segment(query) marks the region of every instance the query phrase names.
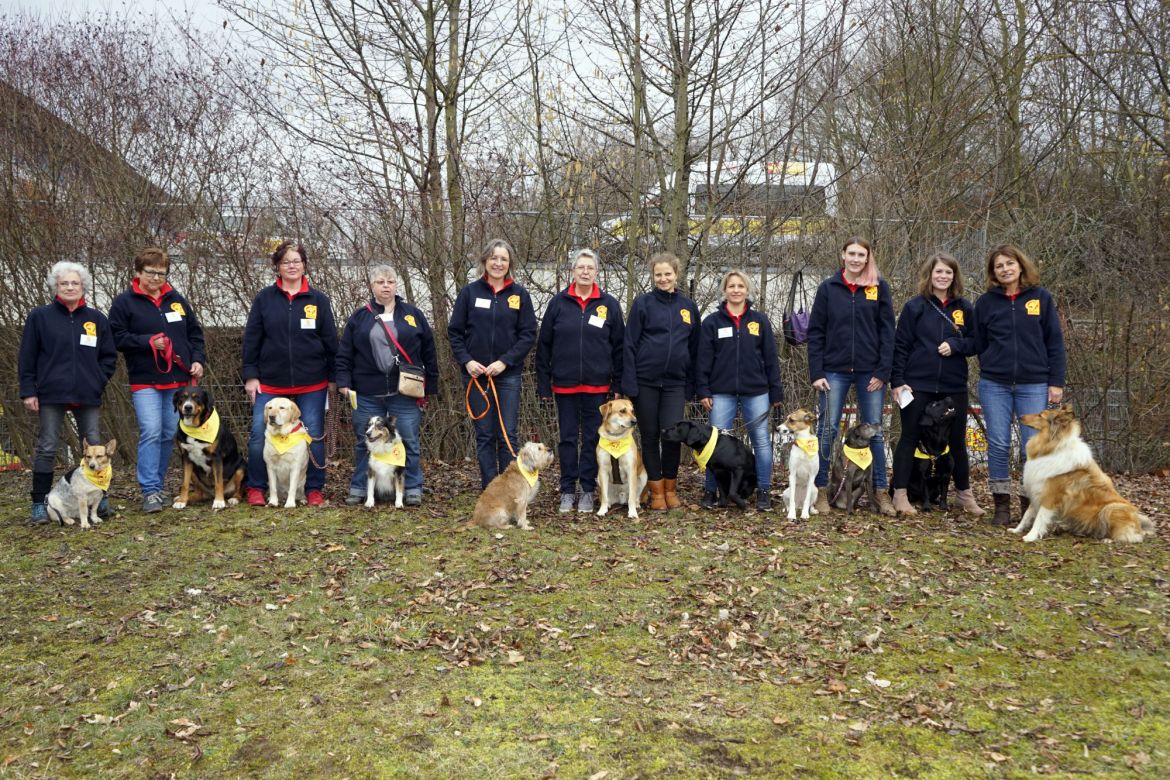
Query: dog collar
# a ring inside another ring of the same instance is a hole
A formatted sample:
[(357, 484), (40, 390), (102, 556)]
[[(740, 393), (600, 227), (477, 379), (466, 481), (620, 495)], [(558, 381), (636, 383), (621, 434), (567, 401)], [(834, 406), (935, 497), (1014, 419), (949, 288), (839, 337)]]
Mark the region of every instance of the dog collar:
[(693, 450), (693, 454), (696, 461), (702, 469), (706, 470), (707, 464), (714, 452), (718, 438), (720, 434), (719, 429), (713, 428), (709, 439), (701, 451), (697, 450)]
[(299, 422), (298, 425), (294, 430), (287, 434), (275, 434), (271, 432), (266, 432), (266, 438), (279, 453), (283, 454), (302, 441), (308, 444), (312, 444), (312, 438)]
[(795, 445), (808, 456), (812, 456), (817, 453), (819, 442), (816, 438), (799, 438), (794, 440)]
[(861, 448), (853, 448), (846, 445), (842, 445), (843, 451), (847, 459), (862, 469), (868, 469), (872, 463), (873, 457), (872, 451), (869, 447)]
[(190, 426), (185, 424), (180, 420), (179, 426), (182, 431), (190, 437), (203, 442), (210, 443), (216, 441), (219, 432), (220, 424), (220, 418), (217, 410), (213, 409), (211, 414), (207, 420), (201, 426)]
[(371, 453), (371, 457), (378, 462), (397, 467), (405, 467), (406, 463), (406, 452), (403, 442), (399, 441), (393, 444), (388, 452), (380, 453)]
[(938, 455), (930, 455), (925, 453), (920, 449), (916, 447), (914, 454), (915, 459), (929, 460), (933, 460), (938, 457), (942, 457), (946, 455), (951, 451), (949, 445)]
[(517, 466), (517, 469), (531, 487), (536, 487), (537, 482), (539, 475), (539, 470), (527, 470), (518, 458), (515, 462)]
[(90, 483), (104, 491), (108, 491), (112, 478), (112, 467), (108, 465), (99, 471), (95, 471), (89, 468), (83, 460), (80, 465), (81, 470), (84, 477)]
[(599, 440), (599, 446), (615, 458), (620, 458), (626, 454), (630, 449), (633, 443), (633, 435), (627, 435), (620, 439), (613, 440), (602, 437)]

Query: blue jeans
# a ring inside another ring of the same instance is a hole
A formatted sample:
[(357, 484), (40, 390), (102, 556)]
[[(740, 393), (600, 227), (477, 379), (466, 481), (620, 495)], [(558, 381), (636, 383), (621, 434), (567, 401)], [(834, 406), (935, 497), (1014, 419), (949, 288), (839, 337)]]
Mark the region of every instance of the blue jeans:
[[(1047, 393), (1048, 385), (1044, 383), (1007, 385), (981, 378), (977, 384), (987, 432), (989, 478), (993, 493), (1010, 493), (1010, 472), (1009, 457), (1011, 444), (1013, 419), (1022, 415), (1043, 412), (1047, 405)], [(1021, 466), (1026, 459), (1026, 444), (1036, 432), (1027, 426), (1019, 425), (1019, 448)]]
[(600, 406), (605, 402), (606, 393), (564, 393), (555, 395), (559, 429), (558, 457), (560, 472), (560, 494), (575, 494), (579, 480), (582, 494), (592, 494), (595, 490), (598, 470), (596, 450), (601, 422)]
[(308, 465), (305, 486), (306, 492), (323, 490), (325, 482), (325, 471), (313, 463), (325, 464), (325, 451), (323, 438), (325, 405), (327, 388), (310, 393), (282, 396), (262, 392), (258, 392), (252, 412), (252, 425), (248, 444), (247, 487), (266, 491), (268, 487), (267, 478), (267, 468), (263, 458), (266, 424), (264, 417), (264, 406), (269, 400), (279, 397), (286, 397), (295, 402), (301, 411), (301, 423), (314, 439), (321, 439), (312, 443), (310, 449), (312, 456)]
[(419, 432), (422, 414), (416, 399), (401, 395), (373, 396), (358, 394), (357, 408), (353, 412), (352, 418), (356, 438), (355, 457), (355, 467), (349, 490), (351, 495), (359, 495), (364, 499), (367, 493), (369, 456), (365, 436), (365, 430), (371, 416), (395, 417), (395, 426), (404, 443), (406, 453), (405, 492), (421, 495), (423, 480), (420, 457)]
[[(496, 395), (494, 397), (485, 377), (480, 377), (479, 384), (488, 395), (487, 413), (474, 422), (477, 458), (480, 470), (482, 487), (486, 486), (514, 460), (504, 437), (505, 430), (512, 447), (518, 451), (522, 443), (518, 440), (518, 422), (521, 388), (521, 374), (517, 372), (510, 375), (494, 377)], [(472, 388), (469, 398), (471, 413), (478, 415), (486, 409), (483, 398), (476, 389)], [(465, 390), (471, 379), (469, 375), (464, 374)], [(502, 413), (505, 429), (501, 431), (499, 419)], [(496, 406), (497, 395), (499, 402), (499, 411)]]
[[(728, 394), (713, 394), (709, 419), (711, 426), (728, 431), (732, 427), (738, 409), (745, 423), (761, 418), (749, 430), (755, 460), (758, 495), (766, 495), (771, 485), (774, 455), (768, 431), (768, 412), (770, 405), (768, 392), (754, 396), (748, 396)], [(705, 490), (712, 492), (716, 490), (717, 485), (712, 470), (706, 469)]]
[(137, 460), (137, 481), (144, 496), (162, 492), (173, 448), (179, 416), (173, 405), (173, 398), (177, 389), (159, 390), (151, 387), (132, 392), (132, 401), (137, 419), (139, 434)]
[(879, 433), (871, 439), (870, 449), (873, 455), (873, 477), (875, 490), (888, 488), (884, 435), (881, 430), (885, 386), (873, 392), (866, 390), (872, 376), (826, 372), (826, 378), (830, 385), (829, 393), (820, 393), (818, 431), (820, 464), (815, 483), (817, 487), (827, 487), (833, 442), (838, 432), (848, 391), (852, 386), (857, 397), (860, 422), (879, 425)]

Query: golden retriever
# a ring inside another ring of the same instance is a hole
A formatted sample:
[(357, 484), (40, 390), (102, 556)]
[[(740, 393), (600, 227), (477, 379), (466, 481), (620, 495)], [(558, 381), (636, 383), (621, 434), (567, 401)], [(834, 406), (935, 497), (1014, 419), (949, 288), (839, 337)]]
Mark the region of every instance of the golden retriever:
[(1065, 530), (1075, 535), (1126, 542), (1139, 542), (1154, 529), (1152, 521), (1119, 495), (1110, 479), (1095, 462), (1088, 444), (1081, 439), (1081, 425), (1068, 405), (1061, 408), (1020, 416), (1020, 422), (1038, 431), (1028, 443), (1022, 485), (1032, 503), (1012, 533), (1026, 533), (1023, 541), (1032, 542), (1044, 538), (1051, 531)]
[[(648, 479), (633, 432), (636, 422), (632, 401), (625, 399), (614, 399), (600, 406), (602, 420), (599, 430), (600, 439), (596, 449), (596, 458), (598, 466), (597, 480), (600, 505), (596, 515), (605, 516), (612, 505), (626, 503), (628, 508), (627, 514), (629, 518), (638, 518), (639, 499), (646, 487)], [(620, 482), (613, 481), (613, 463), (617, 461)]]
[(506, 529), (510, 521), (514, 521), (520, 529), (532, 530), (526, 518), (528, 505), (537, 493), (539, 486), (539, 472), (552, 464), (553, 454), (544, 443), (528, 442), (521, 447), (517, 459), (491, 481), (477, 501), (472, 518), (468, 525), (496, 529)]
[(268, 506), (279, 506), (283, 495), (285, 508), (294, 508), (298, 502), (305, 503), (304, 487), (310, 455), (309, 450), (311, 436), (300, 421), (300, 411), (298, 405), (288, 398), (279, 397), (269, 400), (265, 405), (266, 434), (263, 456), (267, 468), (269, 495)]

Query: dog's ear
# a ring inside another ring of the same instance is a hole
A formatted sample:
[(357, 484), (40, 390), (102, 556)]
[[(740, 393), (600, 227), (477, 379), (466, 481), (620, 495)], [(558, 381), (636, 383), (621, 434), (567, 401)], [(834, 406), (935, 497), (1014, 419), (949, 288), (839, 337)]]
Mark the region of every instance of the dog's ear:
[(599, 411), (603, 419), (610, 413), (611, 407), (613, 401), (608, 401), (599, 406)]
[(116, 450), (117, 442), (116, 438), (112, 438), (105, 446), (107, 456), (112, 456)]
[(816, 413), (812, 412), (805, 412), (803, 418), (806, 423), (810, 425), (814, 425), (817, 421), (818, 417)]
[(299, 406), (295, 402), (290, 400), (289, 402), (291, 414), (293, 415), (293, 419), (299, 420), (301, 416)]

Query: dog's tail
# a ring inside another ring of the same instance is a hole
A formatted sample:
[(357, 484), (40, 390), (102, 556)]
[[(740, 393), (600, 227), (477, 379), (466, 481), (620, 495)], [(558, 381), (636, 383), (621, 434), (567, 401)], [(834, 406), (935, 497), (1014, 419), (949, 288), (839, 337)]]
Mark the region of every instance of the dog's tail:
[(46, 502), (46, 508), (50, 518), (56, 520), (59, 525), (64, 526), (64, 514), (54, 503), (53, 499), (48, 499)]
[(1096, 517), (1097, 527), (1092, 535), (1098, 538), (1108, 537), (1119, 542), (1137, 543), (1143, 541), (1145, 534), (1153, 530), (1152, 521), (1146, 516), (1139, 513), (1135, 507), (1127, 502), (1121, 501), (1104, 505)]
[(475, 519), (470, 519), (465, 522), (460, 524), (453, 529), (456, 532), (465, 532), (470, 530), (476, 527)]

